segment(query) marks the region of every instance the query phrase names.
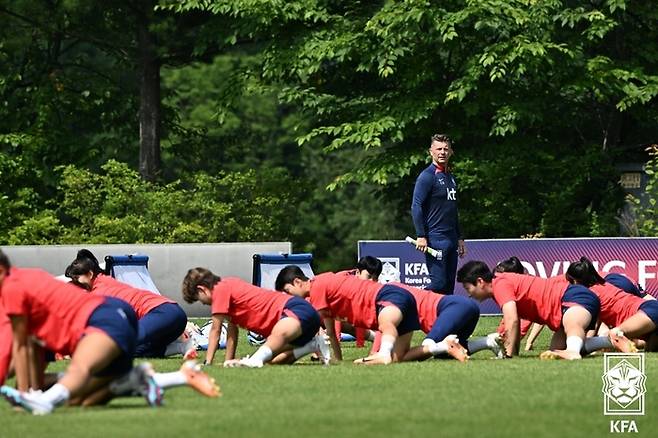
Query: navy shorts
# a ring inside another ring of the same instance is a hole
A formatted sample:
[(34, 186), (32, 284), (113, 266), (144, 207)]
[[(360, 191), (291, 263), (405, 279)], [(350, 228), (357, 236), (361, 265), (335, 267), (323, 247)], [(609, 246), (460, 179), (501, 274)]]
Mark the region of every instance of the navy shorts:
[(458, 295), (450, 295), (442, 298), (437, 305), (437, 318), (426, 338), (431, 339), (436, 342), (440, 342), (447, 336), (452, 334), (457, 335), (461, 344), (466, 348), (468, 338), (471, 336), (478, 322), (480, 311), (478, 304), (474, 300)]
[(107, 376), (122, 375), (128, 372), (132, 367), (132, 361), (136, 346), (137, 332), (137, 317), (131, 306), (127, 303), (119, 299), (111, 297), (105, 297), (105, 302), (94, 310), (87, 323), (87, 327), (92, 327), (100, 330), (106, 334), (117, 344), (122, 353), (110, 363), (107, 367), (96, 374), (96, 376)]
[(418, 316), (417, 307), (415, 299), (411, 293), (404, 289), (390, 284), (385, 284), (377, 294), (375, 301), (376, 305), (376, 314), (378, 316), (382, 309), (391, 305), (397, 307), (402, 313), (403, 317), (401, 322), (397, 327), (398, 335), (402, 335), (420, 329), (420, 325)]
[(185, 313), (179, 305), (175, 303), (164, 303), (151, 310), (138, 321), (138, 334), (137, 343), (135, 351), (135, 357), (165, 357), (166, 347), (180, 337), (183, 333), (187, 324), (187, 317)]
[(658, 327), (658, 300), (648, 300), (640, 305), (639, 310), (643, 311), (651, 320)]
[(300, 323), (302, 328), (302, 332), (300, 336), (290, 342), (290, 344), (297, 346), (302, 346), (310, 342), (320, 329), (321, 321), (319, 314), (312, 305), (302, 298), (296, 296), (291, 298), (286, 302), (281, 319), (288, 317), (296, 318)]
[(610, 273), (605, 276), (605, 281), (626, 292), (639, 297), (643, 298), (647, 295), (642, 290), (627, 277), (623, 275), (615, 273)]
[(595, 328), (600, 309), (600, 300), (595, 294), (583, 285), (569, 285), (566, 290), (562, 298), (562, 315), (573, 305), (577, 305), (586, 309), (592, 316), (590, 324), (586, 329), (591, 330)]

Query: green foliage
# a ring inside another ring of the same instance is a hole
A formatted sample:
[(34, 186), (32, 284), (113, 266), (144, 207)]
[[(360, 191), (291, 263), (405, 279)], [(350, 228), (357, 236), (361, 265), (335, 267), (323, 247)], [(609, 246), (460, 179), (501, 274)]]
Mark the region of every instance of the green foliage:
[(654, 144), (647, 148), (650, 158), (644, 169), (647, 176), (646, 186), (643, 193), (638, 197), (630, 195), (628, 198), (631, 204), (634, 218), (634, 223), (632, 229), (633, 235), (652, 237), (658, 236), (658, 145)]
[(280, 205), (296, 205), (299, 194), (292, 180), (284, 170), (280, 169), (259, 172), (251, 171), (214, 176), (198, 173), (188, 181), (178, 181), (168, 184), (149, 183), (140, 179), (138, 173), (124, 164), (112, 160), (102, 166), (102, 173), (95, 173), (70, 165), (63, 168), (59, 189), (61, 201), (56, 211), (44, 210), (8, 232), (7, 244), (90, 243), (154, 243), (288, 240), (295, 236), (290, 233), (295, 219)]

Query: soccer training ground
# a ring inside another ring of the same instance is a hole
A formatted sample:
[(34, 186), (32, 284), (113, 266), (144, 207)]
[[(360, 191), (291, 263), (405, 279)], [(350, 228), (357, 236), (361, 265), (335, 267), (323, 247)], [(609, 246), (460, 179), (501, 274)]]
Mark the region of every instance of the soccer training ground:
[[(261, 369), (223, 369), (218, 364), (206, 369), (220, 384), (224, 396), (218, 399), (207, 399), (188, 388), (176, 388), (166, 391), (164, 408), (148, 408), (142, 398), (120, 398), (102, 408), (60, 408), (51, 416), (37, 417), (14, 411), (3, 400), (0, 412), (0, 437), (24, 438), (43, 437), (144, 437), (463, 437), (595, 437), (615, 435), (658, 436), (658, 353), (645, 354), (646, 378), (645, 415), (603, 416), (604, 397), (602, 392), (603, 356), (599, 355), (574, 362), (538, 360), (537, 355), (547, 347), (550, 332), (544, 329), (534, 351), (511, 360), (495, 360), (489, 351), (476, 353), (466, 365), (451, 359), (368, 367), (352, 365), (351, 360), (367, 355), (368, 348), (356, 349), (353, 343), (343, 343), (344, 363), (323, 367), (307, 359), (291, 366), (268, 366)], [(482, 317), (474, 336), (480, 336), (495, 330), (499, 318)], [(181, 358), (152, 360), (158, 371), (174, 371), (180, 366)], [(639, 433), (623, 431), (621, 420), (634, 420)], [(247, 354), (254, 350), (241, 334), (239, 355)], [(59, 362), (50, 368), (62, 369), (66, 362)], [(224, 353), (219, 353), (215, 361), (220, 364)], [(423, 339), (417, 331), (414, 342)], [(611, 433), (611, 420), (616, 422)]]

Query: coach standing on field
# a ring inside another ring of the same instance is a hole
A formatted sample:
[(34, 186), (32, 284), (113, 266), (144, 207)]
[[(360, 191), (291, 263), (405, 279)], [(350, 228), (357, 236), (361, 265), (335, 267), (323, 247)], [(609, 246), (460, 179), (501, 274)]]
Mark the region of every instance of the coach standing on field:
[[(417, 236), (417, 249), (425, 253), (426, 260), (431, 282), (426, 288), (438, 293), (452, 294), (454, 290), (458, 256), (463, 257), (466, 252), (465, 245), (461, 235), (458, 220), (457, 197), (457, 186), (454, 176), (450, 173), (449, 160), (453, 153), (451, 140), (447, 135), (436, 134), (431, 137), (429, 152), (433, 162), (419, 174), (415, 184), (411, 209), (411, 213)], [(434, 257), (427, 252), (428, 246), (439, 251), (439, 257)]]

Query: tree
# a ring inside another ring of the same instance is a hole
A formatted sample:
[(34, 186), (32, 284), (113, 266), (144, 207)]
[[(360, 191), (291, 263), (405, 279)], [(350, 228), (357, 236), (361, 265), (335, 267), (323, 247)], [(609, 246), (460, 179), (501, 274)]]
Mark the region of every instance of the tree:
[[(262, 67), (257, 73), (266, 83), (282, 86), (281, 101), (297, 104), (314, 117), (314, 127), (298, 139), (302, 144), (319, 138), (327, 152), (358, 147), (369, 153), (334, 181), (333, 187), (353, 181), (369, 181), (381, 184), (392, 184), (419, 170), (430, 135), (438, 130), (452, 134), (457, 146), (456, 167), (465, 183), (462, 199), (474, 199), (464, 211), (466, 235), (484, 237), (542, 232), (560, 236), (590, 233), (616, 233), (615, 215), (623, 196), (614, 183), (618, 178), (611, 163), (619, 159), (618, 145), (640, 143), (656, 136), (656, 109), (649, 104), (658, 92), (656, 29), (657, 12), (651, 5), (614, 0), (573, 4), (556, 1), (503, 0), (431, 2), (423, 0), (373, 2), (295, 1), (189, 1), (165, 3), (169, 9), (181, 12), (200, 10), (235, 19), (234, 31), (259, 40), (265, 47)], [(484, 177), (502, 165), (513, 172), (495, 171), (497, 187), (507, 188), (489, 201), (481, 199), (493, 191), (491, 179)], [(582, 165), (586, 172), (573, 171)], [(488, 215), (476, 215), (485, 208)], [(534, 184), (518, 184), (529, 179)]]

